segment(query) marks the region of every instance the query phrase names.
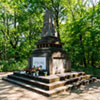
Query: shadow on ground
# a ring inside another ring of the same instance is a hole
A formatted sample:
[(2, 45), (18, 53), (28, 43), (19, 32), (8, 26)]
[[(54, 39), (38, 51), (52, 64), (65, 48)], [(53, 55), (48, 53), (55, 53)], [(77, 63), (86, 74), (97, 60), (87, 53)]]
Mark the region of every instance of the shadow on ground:
[(54, 99), (57, 100), (100, 100), (100, 80), (99, 80), (96, 82), (92, 83), (85, 86), (82, 85), (81, 87), (77, 88), (75, 88), (71, 91), (65, 92), (61, 94), (53, 96), (52, 99), (56, 98)]
[[(19, 86), (5, 81), (1, 79), (3, 78), (2, 77), (9, 75), (7, 74), (12, 74), (10, 73), (0, 73), (0, 100), (47, 100), (46, 97), (43, 96), (34, 92), (30, 91)], [(40, 97), (42, 99), (39, 99), (39, 95)]]
[(10, 73), (0, 73), (0, 100), (100, 100), (100, 80), (96, 82), (85, 86), (81, 86), (81, 87), (77, 89), (73, 89), (72, 91), (63, 92), (63, 93), (56, 95), (52, 97), (46, 97), (44, 96), (29, 90), (23, 88), (17, 85), (7, 82), (2, 80), (2, 77), (9, 75), (7, 74), (12, 74)]

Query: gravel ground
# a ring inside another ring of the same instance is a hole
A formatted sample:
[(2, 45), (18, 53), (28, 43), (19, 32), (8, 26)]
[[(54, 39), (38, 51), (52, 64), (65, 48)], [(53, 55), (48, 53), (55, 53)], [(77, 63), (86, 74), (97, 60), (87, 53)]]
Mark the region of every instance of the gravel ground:
[(46, 97), (44, 96), (29, 90), (23, 88), (17, 85), (12, 84), (2, 80), (2, 76), (3, 77), (7, 75), (12, 73), (8, 72), (8, 73), (3, 72), (1, 73), (0, 74), (0, 100), (100, 100), (100, 80), (96, 81), (98, 82), (92, 83), (90, 84), (85, 86), (81, 86), (79, 89), (75, 89), (70, 92), (71, 91), (67, 92), (64, 92), (60, 94), (56, 95), (52, 97)]

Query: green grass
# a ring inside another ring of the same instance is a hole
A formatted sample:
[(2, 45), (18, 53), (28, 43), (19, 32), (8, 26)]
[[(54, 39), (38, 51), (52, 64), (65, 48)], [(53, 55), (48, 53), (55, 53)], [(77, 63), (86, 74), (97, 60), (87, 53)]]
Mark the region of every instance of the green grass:
[(100, 69), (99, 68), (89, 67), (91, 66), (87, 67), (75, 66), (73, 66), (72, 69), (72, 71), (77, 71), (81, 72), (82, 71), (86, 73), (86, 74), (90, 74), (96, 77), (100, 77)]

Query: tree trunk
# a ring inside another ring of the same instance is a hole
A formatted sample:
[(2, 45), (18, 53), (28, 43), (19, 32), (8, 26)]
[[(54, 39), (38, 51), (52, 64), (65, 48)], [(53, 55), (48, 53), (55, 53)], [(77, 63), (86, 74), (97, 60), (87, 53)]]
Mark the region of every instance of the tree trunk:
[(85, 67), (87, 66), (85, 55), (83, 42), (81, 32), (79, 36), (80, 40), (80, 46), (82, 50), (81, 51), (82, 61)]
[[(6, 30), (3, 31), (4, 43), (4, 60), (6, 60), (6, 33), (5, 35), (6, 31)], [(4, 11), (4, 26), (6, 27), (7, 26), (6, 23), (6, 11)], [(7, 17), (7, 19), (8, 19), (8, 18)]]
[(93, 2), (94, 1), (90, 1), (92, 2), (93, 9), (91, 10), (94, 12), (92, 12), (91, 25), (92, 31), (91, 29), (91, 33), (92, 45), (92, 49), (93, 47), (91, 57), (91, 66), (95, 67), (95, 51), (93, 49), (96, 48), (95, 47), (95, 34), (94, 36), (92, 29), (93, 31), (94, 25), (94, 16), (95, 6)]
[(32, 32), (32, 20), (30, 16), (29, 18), (29, 42), (30, 46), (32, 42), (31, 40)]

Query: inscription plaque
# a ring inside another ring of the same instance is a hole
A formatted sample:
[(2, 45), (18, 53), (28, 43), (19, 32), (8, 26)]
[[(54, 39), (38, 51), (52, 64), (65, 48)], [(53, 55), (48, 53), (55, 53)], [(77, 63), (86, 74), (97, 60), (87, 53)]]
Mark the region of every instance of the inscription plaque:
[(46, 69), (46, 57), (33, 57), (33, 63), (32, 67), (35, 67), (33, 66), (37, 67), (42, 66), (42, 69)]

